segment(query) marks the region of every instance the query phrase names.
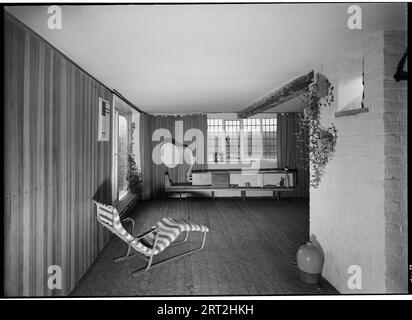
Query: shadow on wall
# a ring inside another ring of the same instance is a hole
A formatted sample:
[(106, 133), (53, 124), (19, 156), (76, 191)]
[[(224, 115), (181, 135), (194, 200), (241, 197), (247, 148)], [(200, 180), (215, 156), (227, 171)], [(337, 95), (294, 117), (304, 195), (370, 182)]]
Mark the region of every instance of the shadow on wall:
[(110, 179), (106, 179), (97, 189), (94, 195), (93, 196), (93, 200), (103, 203), (107, 203), (110, 202), (111, 186), (111, 184)]
[(325, 254), (321, 246), (316, 237), (317, 236), (312, 233), (309, 240), (313, 245), (319, 249), (323, 257), (325, 258)]

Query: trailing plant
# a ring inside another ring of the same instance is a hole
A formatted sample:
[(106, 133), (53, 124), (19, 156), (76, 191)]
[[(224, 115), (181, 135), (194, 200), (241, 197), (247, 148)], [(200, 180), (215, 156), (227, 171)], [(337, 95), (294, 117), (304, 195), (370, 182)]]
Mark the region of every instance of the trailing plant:
[(326, 165), (333, 155), (335, 151), (337, 136), (337, 131), (333, 123), (328, 127), (321, 126), (320, 121), (320, 109), (331, 106), (334, 101), (333, 87), (329, 85), (328, 94), (320, 100), (316, 91), (312, 89), (301, 99), (303, 106), (303, 112), (299, 114), (299, 126), (300, 130), (297, 134), (297, 142), (299, 149), (299, 153), (303, 160), (306, 164), (310, 163), (312, 171), (310, 178), (310, 185), (315, 188), (318, 187), (324, 172)]
[(133, 121), (130, 125), (130, 140), (128, 156), (128, 170), (127, 179), (129, 183), (129, 188), (132, 193), (137, 193), (141, 191), (143, 183), (142, 178), (141, 172), (140, 172), (135, 160), (135, 156), (133, 152), (133, 146), (134, 144), (133, 139), (133, 135), (135, 128), (135, 124)]

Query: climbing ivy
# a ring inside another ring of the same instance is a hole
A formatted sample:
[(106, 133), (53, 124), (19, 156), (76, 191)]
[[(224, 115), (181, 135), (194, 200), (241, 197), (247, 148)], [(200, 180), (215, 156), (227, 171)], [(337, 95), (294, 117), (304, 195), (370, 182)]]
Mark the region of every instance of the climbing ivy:
[(333, 123), (327, 128), (321, 126), (320, 121), (320, 108), (330, 107), (334, 100), (333, 86), (329, 86), (328, 95), (320, 99), (315, 90), (312, 89), (301, 98), (303, 112), (299, 114), (298, 118), (300, 131), (297, 134), (297, 143), (305, 150), (300, 150), (300, 154), (304, 161), (309, 162), (312, 170), (310, 178), (310, 186), (317, 188), (319, 185), (327, 163), (332, 157), (335, 151), (337, 136), (337, 131)]

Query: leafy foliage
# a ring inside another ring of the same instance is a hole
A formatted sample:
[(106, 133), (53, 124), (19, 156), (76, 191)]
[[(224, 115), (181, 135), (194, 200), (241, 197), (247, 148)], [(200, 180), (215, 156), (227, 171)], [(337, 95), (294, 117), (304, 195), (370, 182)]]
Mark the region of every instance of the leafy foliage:
[(310, 185), (316, 189), (319, 185), (327, 163), (332, 157), (335, 151), (337, 136), (337, 131), (333, 123), (327, 128), (321, 126), (320, 121), (320, 107), (329, 107), (334, 100), (333, 89), (334, 89), (331, 85), (328, 91), (328, 95), (322, 99), (320, 99), (314, 90), (310, 90), (301, 100), (303, 104), (303, 112), (299, 116), (299, 124), (300, 130), (297, 134), (297, 143), (303, 145), (307, 152), (300, 151), (301, 155), (302, 156), (307, 158), (303, 159), (311, 164), (312, 173), (310, 177)]
[(134, 144), (133, 139), (133, 135), (135, 128), (135, 124), (133, 121), (130, 125), (130, 139), (128, 161), (128, 170), (127, 179), (129, 183), (129, 187), (131, 192), (136, 193), (140, 192), (142, 188), (142, 184), (143, 184), (141, 172), (140, 172), (135, 160), (135, 156), (133, 152), (133, 146)]

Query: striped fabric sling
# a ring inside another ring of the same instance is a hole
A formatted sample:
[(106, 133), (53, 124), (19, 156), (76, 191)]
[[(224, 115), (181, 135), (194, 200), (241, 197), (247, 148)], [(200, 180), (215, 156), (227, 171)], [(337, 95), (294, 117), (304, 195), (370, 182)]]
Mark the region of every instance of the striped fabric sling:
[[(129, 234), (124, 228), (121, 223), (119, 215), (115, 207), (105, 205), (95, 201), (97, 208), (97, 219), (102, 225), (109, 229), (138, 252), (146, 256), (157, 255), (163, 251), (177, 239), (181, 233), (186, 232), (198, 231), (204, 233), (209, 232), (209, 228), (199, 224), (195, 224), (183, 218), (176, 218), (166, 217), (157, 222), (153, 227), (155, 230), (149, 233), (142, 238), (138, 239)], [(154, 244), (157, 232), (157, 237), (156, 247)]]
[[(154, 250), (159, 253), (163, 251), (178, 238), (181, 233), (186, 232), (196, 231), (203, 232), (207, 232), (210, 230), (204, 226), (199, 224), (195, 224), (186, 220), (182, 218), (173, 218), (167, 217), (162, 219), (154, 225), (158, 232), (158, 239)], [(142, 239), (147, 246), (153, 248), (153, 244), (155, 239), (155, 233), (151, 233)]]

